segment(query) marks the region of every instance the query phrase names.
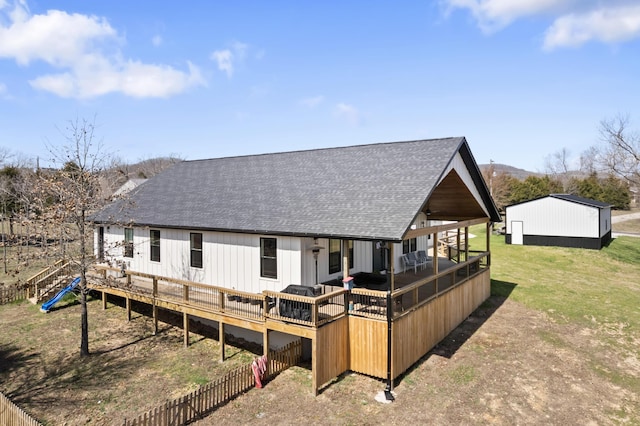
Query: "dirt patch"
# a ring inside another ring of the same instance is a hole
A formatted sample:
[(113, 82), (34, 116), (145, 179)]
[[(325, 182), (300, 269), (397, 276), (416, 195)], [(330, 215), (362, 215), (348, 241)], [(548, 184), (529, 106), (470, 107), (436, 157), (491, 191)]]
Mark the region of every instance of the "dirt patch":
[(199, 422), (198, 426), (254, 423), (261, 424), (488, 424), (504, 425), (519, 424), (617, 424), (627, 422), (637, 424), (640, 419), (640, 408), (637, 395), (625, 390), (603, 375), (599, 369), (624, 360), (619, 354), (597, 352), (597, 341), (590, 330), (556, 324), (543, 313), (526, 309), (517, 303), (506, 300), (494, 313), (488, 304), (501, 302), (493, 298), (471, 316), (397, 383), (395, 390), (397, 397), (393, 404), (379, 404), (373, 397), (385, 387), (383, 382), (360, 375), (346, 374), (314, 398), (310, 392), (311, 377), (308, 371), (298, 367), (287, 370), (261, 390), (254, 390)]
[[(638, 385), (640, 374), (636, 342), (629, 342), (623, 323), (590, 328), (556, 323), (545, 313), (525, 308), (517, 302), (493, 297), (396, 383), (396, 402), (382, 405), (373, 399), (385, 386), (384, 382), (357, 374), (346, 374), (336, 380), (316, 397), (311, 394), (311, 372), (305, 367), (293, 367), (259, 389), (252, 390), (200, 421), (197, 425), (276, 424), (540, 424), (637, 424), (640, 420), (640, 404), (637, 394), (628, 390)], [(24, 408), (52, 425), (118, 425), (126, 417), (137, 415), (154, 406), (192, 390), (199, 384), (212, 380), (224, 370), (251, 361), (253, 354), (229, 348), (230, 361), (218, 363), (219, 351), (214, 334), (207, 337), (194, 334), (190, 348), (182, 348), (182, 333), (179, 327), (163, 324), (159, 335), (153, 336), (151, 319), (138, 313), (127, 324), (123, 308), (112, 306), (103, 312), (98, 301), (90, 303), (91, 349), (95, 354), (87, 360), (78, 361), (78, 306), (73, 306), (46, 314), (37, 313), (37, 307), (27, 304), (0, 307), (3, 332), (0, 338), (0, 387)], [(601, 350), (602, 339), (620, 339), (619, 351)]]

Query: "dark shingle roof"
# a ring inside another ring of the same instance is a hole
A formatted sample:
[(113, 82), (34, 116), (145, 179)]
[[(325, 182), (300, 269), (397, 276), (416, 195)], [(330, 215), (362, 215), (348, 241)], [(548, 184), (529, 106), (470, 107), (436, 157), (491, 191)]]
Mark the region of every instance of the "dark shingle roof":
[(116, 202), (93, 217), (96, 222), (130, 222), (145, 226), (216, 230), (287, 235), (337, 236), (358, 239), (400, 240), (427, 199), (447, 165), (466, 142), (463, 137), (390, 143), (181, 162), (146, 182), (131, 192), (131, 207), (122, 209), (123, 201)]
[(595, 200), (581, 197), (569, 194), (550, 194), (550, 197), (576, 203), (598, 208), (602, 208), (611, 207), (611, 204), (602, 202)]

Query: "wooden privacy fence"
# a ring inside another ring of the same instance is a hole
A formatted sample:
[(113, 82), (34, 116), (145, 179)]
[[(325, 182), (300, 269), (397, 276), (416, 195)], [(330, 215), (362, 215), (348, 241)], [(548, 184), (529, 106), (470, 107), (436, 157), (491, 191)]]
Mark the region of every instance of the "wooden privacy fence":
[(5, 287), (0, 287), (0, 305), (1, 305), (28, 298), (27, 297), (27, 288)]
[[(124, 421), (123, 426), (175, 426), (184, 425), (203, 418), (219, 407), (234, 399), (255, 386), (255, 380), (250, 363), (229, 372), (224, 376), (208, 384), (202, 386), (189, 394), (152, 409), (134, 419)], [(302, 355), (302, 340), (297, 340), (276, 351), (269, 351), (267, 377), (272, 377), (298, 363)]]
[(42, 424), (36, 420), (8, 399), (4, 394), (0, 393), (0, 425), (15, 426), (41, 426)]

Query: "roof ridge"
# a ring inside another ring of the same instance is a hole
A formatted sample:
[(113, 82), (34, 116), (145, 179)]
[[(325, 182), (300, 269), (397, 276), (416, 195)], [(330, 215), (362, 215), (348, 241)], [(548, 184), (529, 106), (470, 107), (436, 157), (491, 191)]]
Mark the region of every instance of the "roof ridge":
[(458, 139), (463, 140), (465, 136), (457, 136), (453, 137), (448, 137), (408, 140), (369, 143), (340, 146), (317, 148), (303, 149), (287, 151), (269, 152), (253, 154), (235, 155), (219, 157), (214, 157), (181, 161), (180, 163), (191, 163), (203, 161), (222, 160), (241, 158), (272, 156), (288, 154), (305, 153), (339, 150), (344, 149), (387, 145), (406, 144), (420, 142), (445, 141)]

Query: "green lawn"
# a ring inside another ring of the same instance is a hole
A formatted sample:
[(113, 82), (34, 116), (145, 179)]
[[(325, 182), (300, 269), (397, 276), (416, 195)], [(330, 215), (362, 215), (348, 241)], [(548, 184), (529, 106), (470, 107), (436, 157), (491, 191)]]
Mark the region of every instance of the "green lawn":
[[(613, 322), (627, 322), (637, 330), (640, 326), (640, 239), (629, 237), (616, 238), (606, 247), (601, 250), (594, 250), (554, 247), (506, 245), (504, 236), (491, 235), (492, 263), (492, 292), (510, 292), (511, 298), (530, 307), (548, 312), (558, 320), (585, 323), (595, 321), (604, 323)], [(477, 236), (470, 241), (471, 249), (482, 250), (486, 245), (483, 227), (474, 227), (470, 232)]]
[[(590, 330), (599, 341), (602, 351), (619, 354), (622, 359), (640, 359), (640, 350), (638, 344), (640, 340), (640, 238), (626, 237), (616, 238), (606, 247), (601, 250), (510, 245), (506, 244), (504, 236), (491, 235), (491, 246), (492, 294), (506, 296), (530, 308), (545, 312), (552, 321), (581, 329)], [(593, 369), (601, 372), (611, 379), (617, 377), (620, 384), (636, 392), (640, 392), (640, 378), (628, 373), (622, 366), (603, 365), (594, 361)], [(483, 249), (486, 243), (483, 227), (475, 227), (470, 232), (477, 235), (470, 243), (472, 249)]]

